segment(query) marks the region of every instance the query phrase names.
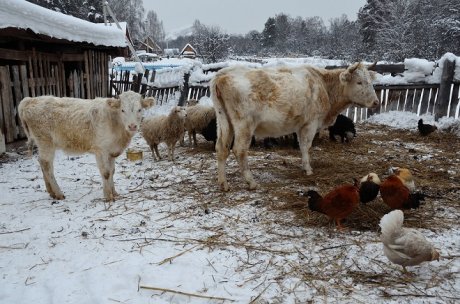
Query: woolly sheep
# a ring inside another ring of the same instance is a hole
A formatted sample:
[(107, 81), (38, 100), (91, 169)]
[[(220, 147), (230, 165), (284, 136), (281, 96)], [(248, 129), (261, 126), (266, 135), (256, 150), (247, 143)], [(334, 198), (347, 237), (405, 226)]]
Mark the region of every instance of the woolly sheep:
[(184, 137), (184, 126), (187, 113), (183, 107), (176, 106), (172, 108), (171, 112), (167, 115), (156, 116), (145, 119), (141, 125), (141, 131), (144, 138), (152, 151), (153, 158), (156, 160), (155, 153), (159, 161), (161, 158), (158, 149), (158, 145), (162, 142), (166, 143), (168, 147), (168, 157), (170, 161), (174, 161), (174, 151), (176, 143)]
[(208, 106), (197, 104), (197, 105), (186, 107), (187, 117), (185, 123), (185, 128), (187, 131), (190, 145), (192, 145), (192, 136), (193, 138), (193, 144), (197, 146), (196, 133), (201, 133), (204, 129), (208, 127), (212, 120), (216, 118), (215, 110), (212, 106)]

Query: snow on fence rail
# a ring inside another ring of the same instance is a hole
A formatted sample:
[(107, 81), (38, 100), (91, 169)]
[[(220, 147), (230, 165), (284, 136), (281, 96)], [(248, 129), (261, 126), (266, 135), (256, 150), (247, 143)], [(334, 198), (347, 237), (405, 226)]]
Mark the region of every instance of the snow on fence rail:
[[(414, 63), (413, 58), (402, 64), (377, 64), (375, 69), (380, 75), (374, 86), (377, 94), (381, 102), (381, 106), (377, 109), (372, 110), (363, 108), (351, 107), (343, 113), (355, 121), (366, 120), (370, 115), (392, 111), (406, 111), (413, 112), (418, 115), (431, 114), (435, 116), (436, 120), (443, 116), (459, 118), (460, 98), (460, 59), (450, 56), (444, 56), (439, 62), (438, 68), (433, 71), (435, 64), (427, 61)], [(130, 78), (129, 71), (124, 72), (118, 81), (111, 81), (111, 87), (116, 88), (116, 94), (129, 88), (156, 98), (160, 105), (172, 98), (179, 99), (179, 104), (183, 104), (188, 99), (199, 99), (204, 96), (210, 96), (209, 81), (216, 71), (227, 65), (223, 63), (204, 67), (195, 67), (191, 66), (167, 69), (163, 71), (159, 70), (151, 73), (147, 70), (144, 75), (140, 74)], [(328, 69), (339, 68), (341, 66), (327, 66)], [(417, 83), (407, 83), (407, 78)]]

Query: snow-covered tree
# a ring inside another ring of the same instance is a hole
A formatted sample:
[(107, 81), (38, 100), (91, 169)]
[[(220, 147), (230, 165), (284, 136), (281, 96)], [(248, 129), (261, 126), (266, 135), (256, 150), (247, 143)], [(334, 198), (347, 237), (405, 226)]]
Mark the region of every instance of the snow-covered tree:
[(27, 1), (41, 6), (55, 11), (70, 15), (75, 17), (93, 22), (103, 22), (102, 7), (102, 1), (98, 0), (76, 0), (72, 1), (60, 0), (27, 0)]
[(214, 26), (207, 26), (200, 23), (197, 19), (194, 24), (193, 44), (196, 49), (206, 62), (216, 62), (225, 59), (228, 55), (229, 48), (228, 47), (229, 36), (222, 31), (220, 27)]
[(151, 37), (158, 43), (162, 43), (165, 39), (165, 33), (163, 25), (163, 22), (159, 19), (157, 15), (154, 11), (150, 10), (147, 14), (145, 22), (146, 25), (145, 30), (147, 35)]
[(271, 17), (269, 17), (265, 24), (264, 28), (262, 32), (262, 46), (267, 49), (276, 47), (275, 46), (275, 45), (277, 37), (276, 26), (276, 22), (275, 18)]

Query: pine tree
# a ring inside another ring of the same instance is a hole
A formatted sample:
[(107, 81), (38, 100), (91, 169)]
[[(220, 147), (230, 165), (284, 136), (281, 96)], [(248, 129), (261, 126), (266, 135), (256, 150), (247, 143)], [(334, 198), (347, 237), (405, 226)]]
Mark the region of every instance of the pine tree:
[(271, 17), (269, 17), (265, 24), (264, 29), (262, 32), (262, 46), (267, 49), (270, 49), (275, 47), (276, 39), (277, 39), (276, 30), (276, 23), (275, 18)]

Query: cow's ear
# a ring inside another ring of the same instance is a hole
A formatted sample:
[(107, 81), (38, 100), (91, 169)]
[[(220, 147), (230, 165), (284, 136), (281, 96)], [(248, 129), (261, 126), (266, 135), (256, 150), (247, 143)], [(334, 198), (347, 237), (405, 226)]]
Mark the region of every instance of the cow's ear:
[(351, 81), (352, 77), (352, 75), (355, 71), (360, 65), (360, 64), (361, 63), (357, 62), (352, 65), (348, 67), (345, 71), (340, 74), (340, 80), (342, 83), (346, 83)]
[(153, 97), (149, 97), (141, 100), (141, 104), (143, 108), (149, 108), (155, 105), (156, 103), (155, 98)]
[(107, 103), (111, 108), (115, 109), (119, 109), (121, 105), (121, 101), (122, 100), (113, 98), (109, 98), (107, 99)]
[(345, 71), (341, 73), (339, 77), (340, 77), (340, 82), (342, 83), (346, 83), (350, 82), (352, 78), (352, 74), (347, 70), (345, 70)]
[(373, 80), (377, 79), (377, 75), (380, 74), (374, 71), (370, 70), (369, 69), (369, 73), (372, 79)]

